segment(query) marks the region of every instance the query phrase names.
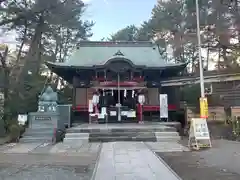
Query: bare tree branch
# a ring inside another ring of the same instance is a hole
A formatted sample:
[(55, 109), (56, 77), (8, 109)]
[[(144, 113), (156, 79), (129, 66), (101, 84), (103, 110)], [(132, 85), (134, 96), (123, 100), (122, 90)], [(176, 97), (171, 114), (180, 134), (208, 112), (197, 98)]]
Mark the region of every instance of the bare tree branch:
[[(30, 11), (18, 14), (18, 16), (13, 18), (0, 21), (0, 26), (6, 25), (11, 23), (16, 22), (20, 20), (26, 19), (30, 17), (32, 18), (33, 17), (37, 15), (39, 15), (45, 12), (46, 11), (51, 10), (57, 8), (58, 5), (64, 4), (67, 0), (64, 0), (64, 1), (58, 4), (51, 5), (47, 8), (42, 9), (37, 11), (34, 11), (34, 12), (30, 10)], [(5, 0), (0, 0), (0, 1), (4, 1)]]

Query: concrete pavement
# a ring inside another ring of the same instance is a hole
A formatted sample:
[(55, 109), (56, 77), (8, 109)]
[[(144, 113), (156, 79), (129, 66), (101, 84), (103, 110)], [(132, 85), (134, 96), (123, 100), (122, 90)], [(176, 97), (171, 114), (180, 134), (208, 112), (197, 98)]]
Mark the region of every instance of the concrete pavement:
[(153, 142), (144, 143), (142, 142), (123, 142), (95, 143), (88, 143), (78, 141), (80, 142), (64, 143), (59, 143), (54, 145), (46, 143), (41, 144), (31, 143), (20, 143), (1, 146), (0, 151), (0, 179), (25, 180), (29, 179), (33, 180), (44, 179), (66, 179), (67, 174), (70, 180), (80, 179), (89, 180), (92, 175), (93, 165), (94, 165), (99, 154), (100, 154), (98, 163), (95, 167), (95, 172), (92, 180), (119, 180), (131, 180), (135, 179), (140, 180), (153, 180), (162, 178), (170, 180), (177, 180), (178, 178), (167, 168), (163, 162), (156, 157), (152, 151), (162, 152), (181, 151), (186, 150), (179, 143)]
[(144, 143), (140, 142), (113, 142), (111, 143), (103, 143), (98, 164), (96, 168), (93, 180), (153, 180), (157, 180), (161, 179), (172, 180), (179, 180), (179, 177), (170, 169), (165, 165), (163, 161), (156, 156)]

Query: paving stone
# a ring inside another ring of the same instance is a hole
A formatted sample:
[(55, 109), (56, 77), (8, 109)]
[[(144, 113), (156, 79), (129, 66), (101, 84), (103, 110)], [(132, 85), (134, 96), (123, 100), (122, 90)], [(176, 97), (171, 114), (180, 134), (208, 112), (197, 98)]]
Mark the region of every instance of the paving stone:
[(13, 146), (13, 148), (5, 150), (4, 153), (28, 153), (32, 151), (36, 148), (42, 144), (40, 143), (18, 143), (20, 144), (15, 144), (17, 145)]
[(145, 142), (145, 143), (152, 151), (157, 152), (177, 152), (188, 151), (190, 150), (186, 147), (177, 142)]
[(115, 180), (136, 180), (136, 176), (135, 178), (134, 174), (124, 174), (120, 175), (117, 175), (115, 178)]
[[(107, 180), (118, 179), (125, 180), (123, 179), (130, 180), (157, 180), (161, 179), (174, 180), (179, 180), (179, 178), (156, 156), (153, 153), (144, 143), (138, 142), (116, 142), (112, 143), (104, 143), (102, 147), (98, 164), (96, 167), (96, 172), (94, 176), (94, 180), (103, 180), (101, 179)], [(107, 176), (106, 172), (110, 172)]]

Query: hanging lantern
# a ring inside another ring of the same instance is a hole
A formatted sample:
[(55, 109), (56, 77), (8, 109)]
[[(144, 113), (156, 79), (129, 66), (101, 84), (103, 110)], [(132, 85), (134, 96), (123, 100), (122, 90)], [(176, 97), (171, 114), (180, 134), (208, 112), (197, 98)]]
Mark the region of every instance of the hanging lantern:
[(133, 89), (132, 92), (132, 98), (134, 98), (135, 91)]
[(145, 98), (144, 94), (139, 94), (138, 99), (139, 104), (143, 105), (145, 102)]
[(99, 102), (99, 96), (96, 94), (94, 94), (92, 98), (92, 103), (95, 107)]
[(103, 88), (103, 96), (105, 96), (105, 90)]

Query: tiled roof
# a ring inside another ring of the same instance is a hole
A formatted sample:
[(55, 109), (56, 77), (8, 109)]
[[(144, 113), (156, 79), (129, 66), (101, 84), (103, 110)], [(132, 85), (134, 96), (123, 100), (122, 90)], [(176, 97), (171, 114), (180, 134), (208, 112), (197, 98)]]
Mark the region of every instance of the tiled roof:
[(62, 63), (48, 63), (53, 64), (57, 66), (62, 66), (85, 67), (91, 67), (97, 65), (103, 65), (109, 60), (118, 57), (122, 57), (131, 61), (134, 65), (141, 66), (152, 67), (156, 67), (177, 66), (183, 64), (173, 64), (175, 63), (169, 64), (163, 59), (159, 53), (157, 46), (150, 42), (104, 42), (88, 41), (80, 42), (79, 46), (68, 60)]

